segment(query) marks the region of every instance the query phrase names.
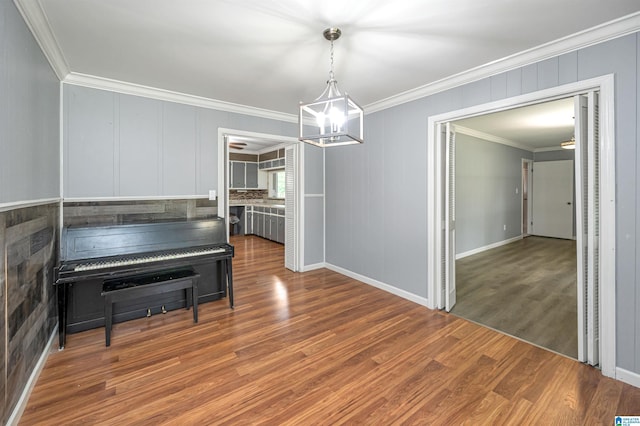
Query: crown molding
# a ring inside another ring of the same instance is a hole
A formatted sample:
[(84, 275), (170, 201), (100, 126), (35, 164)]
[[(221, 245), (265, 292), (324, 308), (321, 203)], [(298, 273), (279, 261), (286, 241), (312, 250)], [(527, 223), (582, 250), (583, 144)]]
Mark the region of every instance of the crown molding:
[(478, 138), (483, 140), (513, 147), (531, 152), (535, 152), (535, 149), (528, 145), (524, 144), (508, 139), (462, 126), (455, 124), (454, 127), (455, 132)]
[(558, 147), (554, 147), (536, 148), (534, 151), (534, 153), (544, 152), (557, 151), (561, 151), (566, 150), (559, 146)]
[(63, 83), (116, 92), (124, 94), (139, 96), (190, 105), (200, 107), (253, 116), (287, 122), (293, 122), (297, 123), (298, 119), (297, 115), (284, 113), (270, 110), (233, 103), (187, 94), (131, 83), (100, 77), (80, 73), (70, 72), (63, 81)]
[[(504, 72), (560, 55), (632, 33), (640, 30), (640, 11), (557, 40), (506, 57), (413, 89), (400, 93), (364, 106), (365, 114), (369, 114), (409, 102)], [(58, 78), (65, 83), (106, 90), (220, 110), (288, 122), (298, 122), (297, 115), (237, 104), (104, 78), (78, 73), (72, 73), (68, 64), (53, 33), (39, 0), (13, 0), (16, 6)]]
[(441, 92), (456, 87), (486, 78), (504, 72), (590, 46), (639, 31), (640, 27), (640, 12), (626, 16), (574, 34), (500, 59), (445, 78), (435, 82), (415, 88), (364, 106), (365, 114), (376, 112)]
[(14, 0), (15, 5), (22, 17), (51, 66), (58, 79), (62, 81), (69, 74), (70, 69), (57, 41), (52, 31), (48, 20), (39, 0)]

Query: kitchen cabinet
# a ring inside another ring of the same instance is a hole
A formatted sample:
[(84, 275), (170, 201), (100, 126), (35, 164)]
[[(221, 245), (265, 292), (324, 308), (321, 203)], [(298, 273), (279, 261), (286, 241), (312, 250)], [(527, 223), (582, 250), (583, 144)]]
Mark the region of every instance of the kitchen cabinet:
[(250, 206), (247, 206), (245, 216), (245, 235), (249, 235), (254, 233), (253, 230), (253, 211), (252, 211)]
[(253, 162), (235, 161), (229, 161), (230, 179), (230, 189), (267, 189), (267, 177), (266, 172), (260, 171), (258, 163)]
[(256, 163), (247, 162), (245, 165), (246, 178), (245, 179), (246, 189), (257, 189), (259, 185), (258, 184), (258, 164)]
[(277, 232), (276, 241), (283, 244), (285, 243), (285, 217), (283, 216), (278, 216), (277, 219)]
[(269, 215), (268, 218), (269, 225), (268, 228), (266, 225), (266, 219), (265, 222), (265, 226), (267, 228), (266, 237), (266, 238), (270, 240), (275, 241), (277, 240), (277, 223), (278, 217), (274, 215)]
[(272, 207), (248, 205), (244, 207), (244, 213), (242, 217), (243, 233), (247, 235), (251, 234), (283, 244), (285, 243), (285, 209), (278, 207)]
[(264, 237), (264, 215), (263, 213), (258, 211), (254, 211), (253, 222), (253, 227), (255, 235), (262, 237)]
[(246, 189), (246, 162), (231, 161), (230, 164), (231, 176), (230, 187), (234, 189)]

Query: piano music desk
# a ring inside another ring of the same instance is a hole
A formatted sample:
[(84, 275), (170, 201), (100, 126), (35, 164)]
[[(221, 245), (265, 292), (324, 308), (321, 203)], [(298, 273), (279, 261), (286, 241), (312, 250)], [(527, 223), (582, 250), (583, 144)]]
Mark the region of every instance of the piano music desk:
[(160, 294), (184, 289), (186, 294), (186, 310), (193, 306), (193, 322), (198, 323), (198, 282), (199, 274), (191, 268), (184, 268), (175, 270), (165, 271), (153, 274), (136, 275), (123, 278), (108, 280), (104, 281), (102, 294), (104, 298), (105, 326), (105, 346), (110, 346), (112, 322), (113, 318), (113, 303)]

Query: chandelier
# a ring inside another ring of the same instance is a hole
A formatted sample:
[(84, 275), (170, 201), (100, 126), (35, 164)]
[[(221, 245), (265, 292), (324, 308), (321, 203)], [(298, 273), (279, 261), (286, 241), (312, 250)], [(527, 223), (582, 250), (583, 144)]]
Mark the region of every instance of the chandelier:
[(322, 94), (313, 102), (305, 103), (300, 102), (299, 115), (299, 140), (308, 143), (321, 147), (337, 146), (363, 143), (363, 109), (346, 94), (342, 95), (338, 88), (333, 69), (334, 55), (333, 47), (334, 43), (341, 35), (341, 30), (337, 28), (329, 28), (323, 31), (324, 38), (331, 42), (330, 59), (331, 66), (326, 88)]

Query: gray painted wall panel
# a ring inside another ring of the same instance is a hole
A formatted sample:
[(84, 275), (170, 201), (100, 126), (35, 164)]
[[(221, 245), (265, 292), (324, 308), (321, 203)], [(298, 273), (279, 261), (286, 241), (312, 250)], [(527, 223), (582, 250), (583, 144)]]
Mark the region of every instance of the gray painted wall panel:
[[(370, 127), (370, 136), (365, 142), (365, 159), (363, 163), (367, 166), (363, 175), (366, 179), (366, 196), (363, 203), (358, 208), (358, 221), (362, 226), (358, 236), (363, 240), (360, 250), (365, 260), (362, 275), (376, 277), (384, 277), (384, 266), (385, 252), (390, 249), (385, 246), (380, 229), (382, 224), (386, 223), (385, 216), (385, 210), (379, 207), (385, 202), (387, 195), (385, 187), (385, 160), (384, 151), (380, 146), (386, 142), (383, 120), (375, 120)], [(398, 221), (398, 226), (412, 227), (410, 223), (402, 224)], [(396, 212), (396, 218), (402, 218), (401, 212)]]
[(558, 58), (556, 57), (541, 62), (537, 64), (538, 66), (538, 90), (557, 86), (559, 79), (559, 65)]
[(513, 70), (507, 72), (507, 92), (506, 97), (510, 97), (517, 96), (522, 94), (522, 67), (517, 69)]
[[(457, 254), (480, 248), (521, 235), (521, 193), (515, 191), (521, 184), (522, 158), (533, 159), (531, 152), (483, 140), (463, 134), (456, 134), (456, 208), (457, 213), (456, 248)], [(502, 229), (506, 224), (507, 230)]]
[(303, 171), (304, 175), (304, 186), (303, 190), (304, 194), (315, 195), (311, 197), (305, 197), (304, 218), (305, 235), (304, 246), (304, 265), (313, 265), (324, 261), (324, 230), (324, 204), (325, 200), (324, 193), (325, 176), (324, 171), (324, 149), (313, 146), (308, 144), (300, 143), (300, 149), (302, 150), (304, 159)]
[(545, 161), (568, 160), (575, 160), (575, 150), (560, 149), (560, 150), (549, 151), (537, 152), (533, 154), (534, 161)]
[[(226, 128), (293, 137), (296, 130), (295, 123), (284, 122), (132, 96), (118, 93), (64, 84), (65, 154), (65, 197), (153, 196), (192, 195), (206, 195), (209, 189), (217, 189), (218, 169), (218, 128)], [(158, 107), (161, 111), (155, 128), (154, 112)], [(153, 183), (153, 176), (158, 176), (157, 181)]]
[(492, 101), (491, 82), (491, 78), (485, 79), (468, 84), (462, 87), (463, 99), (463, 105), (466, 107), (484, 103)]
[(161, 139), (162, 104), (158, 101), (140, 97), (130, 96), (120, 96), (119, 101), (119, 188), (118, 195), (128, 196), (161, 195), (160, 187), (158, 162), (153, 160), (158, 158)]
[(491, 80), (491, 100), (504, 99), (507, 95), (507, 73), (503, 73), (491, 77), (490, 82)]
[(197, 127), (198, 131), (197, 140), (197, 150), (198, 172), (196, 190), (196, 194), (207, 194), (209, 190), (213, 189), (217, 190), (218, 180), (217, 166), (218, 162), (218, 129), (219, 123), (223, 123), (227, 121), (228, 113), (215, 110), (199, 108), (197, 112)]
[(559, 66), (559, 84), (565, 84), (575, 82), (577, 81), (577, 52), (571, 52), (566, 54), (565, 54), (558, 57)]
[(64, 85), (65, 117), (64, 146), (65, 161), (64, 192), (66, 196), (81, 197), (101, 197), (117, 195), (114, 185), (114, 123), (115, 93), (76, 86)]
[[(336, 149), (326, 149), (327, 166), (325, 176), (327, 188), (332, 188), (332, 197), (326, 199), (326, 221), (332, 225), (332, 232), (327, 234), (327, 248), (326, 255), (327, 261), (339, 266), (348, 265), (350, 269), (354, 262), (350, 257), (352, 252), (351, 248), (352, 240), (349, 232), (350, 226), (357, 226), (357, 222), (351, 217), (352, 207), (350, 193), (351, 183), (344, 180), (358, 173), (348, 157)], [(335, 262), (338, 258), (340, 261)]]
[[(1, 171), (5, 169), (5, 163), (9, 160), (6, 152), (8, 148), (6, 141), (9, 139), (7, 138), (8, 120), (7, 113), (9, 109), (8, 96), (0, 96), (0, 202), (9, 200), (5, 194), (6, 183), (5, 182), (4, 173)], [(8, 2), (0, 2), (0, 93), (7, 93), (9, 85), (8, 76), (6, 40), (7, 36), (7, 24), (6, 26)]]
[[(326, 248), (327, 262), (355, 272), (364, 271), (363, 275), (421, 296), (426, 292), (426, 260), (425, 234), (405, 232), (398, 222), (398, 214), (409, 213), (405, 220), (411, 224), (426, 220), (425, 213), (426, 204), (425, 153), (427, 118), (431, 115), (458, 109), (471, 104), (462, 93), (477, 93), (478, 84), (468, 90), (459, 87), (369, 115), (365, 117), (366, 150), (358, 158), (347, 157), (338, 149), (327, 152), (326, 202), (327, 210)], [(617, 342), (618, 366), (640, 374), (640, 270), (636, 264), (640, 235), (638, 228), (640, 221), (640, 192), (636, 170), (640, 167), (640, 154), (637, 150), (640, 118), (638, 64), (639, 51), (637, 33), (561, 56), (558, 60), (558, 85), (574, 80), (572, 75), (581, 80), (614, 72), (616, 81), (616, 103), (617, 225)], [(378, 231), (368, 238), (357, 240), (351, 229), (364, 226), (358, 217), (337, 214), (350, 202), (352, 192), (362, 190), (357, 176), (370, 172), (366, 162), (370, 158), (383, 158), (383, 162), (377, 162), (375, 171), (383, 181), (382, 198), (363, 196), (359, 210), (376, 213)], [(538, 84), (554, 82), (545, 75), (552, 67), (553, 59), (541, 66), (541, 82), (537, 63), (506, 72), (506, 96), (515, 96), (540, 89)], [(384, 250), (382, 258), (370, 258), (362, 264), (361, 258), (355, 258), (346, 250), (364, 252), (376, 244)], [(498, 99), (495, 90), (490, 90), (491, 99)], [(368, 153), (369, 149), (378, 152), (379, 157)], [(407, 261), (406, 253), (411, 253), (411, 261)]]
[(59, 82), (12, 2), (2, 2), (0, 13), (0, 88), (0, 138), (0, 203), (57, 197), (59, 193), (59, 117)]
[(323, 156), (324, 150), (309, 144), (304, 144), (304, 156), (305, 160), (304, 175), (304, 186), (305, 184), (304, 193), (307, 194), (324, 194), (324, 163)]
[(533, 64), (522, 67), (521, 94), (533, 92), (538, 90), (538, 69), (537, 64)]
[(323, 212), (324, 208), (324, 197), (305, 197), (305, 216), (304, 220), (305, 226), (304, 256), (304, 265), (311, 265), (324, 262), (324, 248), (322, 243), (324, 240)]
[[(640, 371), (640, 283), (640, 262), (636, 262), (635, 281), (636, 284), (635, 289), (635, 323), (637, 324), (635, 332), (635, 367), (634, 371)], [(640, 188), (636, 188), (636, 205), (635, 209), (636, 215), (636, 239), (635, 256), (637, 260), (640, 255), (640, 247), (637, 246), (640, 244), (640, 197)], [(640, 137), (640, 81), (636, 81), (636, 148)], [(636, 72), (640, 72), (640, 33), (636, 33)], [(636, 164), (640, 165), (640, 149), (636, 149)], [(640, 176), (636, 167), (636, 173), (635, 182), (640, 181)]]
[(169, 195), (187, 195), (195, 193), (196, 181), (196, 107), (174, 103), (164, 103), (163, 108), (162, 171), (163, 186), (162, 193)]

